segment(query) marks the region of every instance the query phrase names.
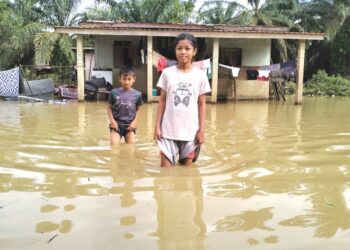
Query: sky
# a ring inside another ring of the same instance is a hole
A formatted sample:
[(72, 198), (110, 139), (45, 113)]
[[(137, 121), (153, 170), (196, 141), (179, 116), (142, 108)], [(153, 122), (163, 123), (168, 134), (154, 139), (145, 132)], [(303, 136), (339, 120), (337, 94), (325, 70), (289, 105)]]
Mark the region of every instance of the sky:
[[(78, 12), (80, 12), (87, 8), (92, 7), (94, 4), (94, 0), (83, 0), (80, 5), (77, 11)], [(247, 6), (247, 0), (238, 0), (236, 1), (245, 6)], [(197, 2), (197, 8), (199, 8), (202, 4), (204, 1), (205, 0), (200, 0), (198, 1)], [(264, 2), (263, 0), (262, 2)]]

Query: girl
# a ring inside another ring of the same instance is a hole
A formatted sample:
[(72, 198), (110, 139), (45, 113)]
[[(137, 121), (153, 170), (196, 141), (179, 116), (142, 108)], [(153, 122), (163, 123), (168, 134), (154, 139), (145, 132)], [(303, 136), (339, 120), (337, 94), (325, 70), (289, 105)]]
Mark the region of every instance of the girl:
[(199, 152), (200, 146), (204, 141), (205, 117), (206, 110), (205, 93), (210, 92), (210, 86), (205, 72), (193, 66), (192, 61), (197, 51), (197, 43), (195, 38), (191, 34), (185, 33), (181, 33), (175, 40), (175, 52), (177, 60), (177, 65), (164, 69), (157, 84), (160, 89), (160, 94), (154, 138), (157, 142), (161, 151), (161, 167), (168, 167), (176, 164), (177, 155), (179, 155), (179, 163), (185, 165), (189, 165), (197, 159)]

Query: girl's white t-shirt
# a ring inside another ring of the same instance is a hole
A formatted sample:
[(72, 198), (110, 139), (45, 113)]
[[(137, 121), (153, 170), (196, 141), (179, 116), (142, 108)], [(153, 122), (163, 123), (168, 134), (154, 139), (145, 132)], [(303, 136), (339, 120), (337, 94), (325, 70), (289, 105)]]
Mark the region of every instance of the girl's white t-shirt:
[(176, 65), (164, 69), (156, 86), (166, 91), (166, 105), (161, 124), (161, 136), (168, 139), (186, 141), (193, 141), (199, 128), (198, 111), (198, 97), (203, 94), (207, 93), (211, 91), (208, 79), (204, 71), (194, 66), (189, 72), (184, 73), (179, 71)]

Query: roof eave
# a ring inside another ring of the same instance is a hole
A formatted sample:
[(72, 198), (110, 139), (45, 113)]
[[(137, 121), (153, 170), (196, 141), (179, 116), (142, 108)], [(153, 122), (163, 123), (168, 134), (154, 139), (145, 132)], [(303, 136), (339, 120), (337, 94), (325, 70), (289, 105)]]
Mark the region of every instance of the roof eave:
[[(292, 32), (255, 32), (251, 31), (247, 32), (217, 31), (199, 31), (189, 30), (193, 35), (197, 37), (210, 38), (237, 38), (260, 39), (283, 39), (306, 40), (325, 40), (325, 33), (314, 33)], [(86, 35), (102, 35), (125, 36), (142, 36), (165, 37), (175, 37), (182, 32), (187, 32), (183, 29), (179, 30), (155, 30), (133, 29), (126, 30), (118, 29), (99, 29), (89, 28), (67, 27), (55, 27), (55, 32), (60, 33), (66, 33)]]

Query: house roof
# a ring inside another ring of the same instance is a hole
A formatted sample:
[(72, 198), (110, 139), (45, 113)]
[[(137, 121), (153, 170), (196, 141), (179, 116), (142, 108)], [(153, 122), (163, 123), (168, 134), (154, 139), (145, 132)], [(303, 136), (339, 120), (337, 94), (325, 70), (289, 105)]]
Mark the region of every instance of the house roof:
[(67, 27), (59, 26), (55, 27), (55, 31), (59, 33), (73, 33), (78, 34), (101, 35), (128, 36), (140, 36), (169, 37), (176, 36), (182, 32), (189, 32), (197, 37), (214, 38), (239, 38), (262, 39), (289, 39), (312, 40), (323, 40), (325, 36), (325, 33), (305, 32), (292, 32), (286, 27), (251, 26), (246, 26), (226, 24), (174, 24), (152, 23), (130, 23), (106, 21), (85, 21), (87, 22), (82, 22), (76, 27)]

